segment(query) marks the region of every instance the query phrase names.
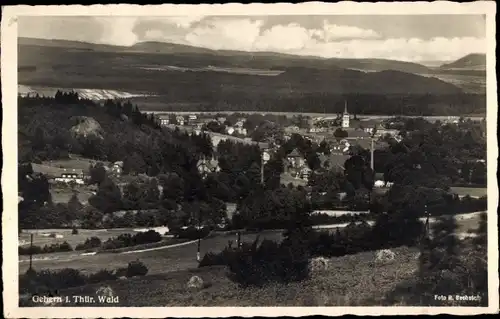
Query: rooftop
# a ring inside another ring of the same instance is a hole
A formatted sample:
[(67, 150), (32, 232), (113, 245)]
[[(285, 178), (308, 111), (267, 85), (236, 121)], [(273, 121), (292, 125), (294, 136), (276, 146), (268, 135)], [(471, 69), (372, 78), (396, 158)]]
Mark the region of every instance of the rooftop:
[(83, 175), (83, 170), (81, 169), (76, 169), (62, 168), (51, 166), (33, 163), (32, 164), (33, 172), (38, 173), (44, 174), (48, 177), (59, 177), (63, 174), (74, 174)]
[(301, 157), (301, 156), (300, 152), (296, 149), (292, 150), (287, 156), (288, 157)]

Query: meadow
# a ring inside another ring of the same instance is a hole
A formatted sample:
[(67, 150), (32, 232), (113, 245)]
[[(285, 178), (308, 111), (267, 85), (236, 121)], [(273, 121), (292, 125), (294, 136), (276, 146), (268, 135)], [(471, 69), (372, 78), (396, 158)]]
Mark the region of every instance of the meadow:
[[(107, 253), (83, 256), (76, 252), (37, 255), (33, 262), (33, 266), (35, 270), (50, 269), (75, 268), (87, 273), (96, 272), (102, 269), (114, 269), (126, 266), (127, 263), (138, 259), (145, 263), (149, 270), (149, 274), (155, 274), (197, 267), (196, 255), (197, 249), (197, 245), (195, 241), (194, 243), (169, 248), (153, 250), (136, 253)], [(235, 242), (237, 238), (235, 234), (227, 234), (207, 238), (201, 241), (201, 252), (202, 256), (208, 252), (218, 252), (225, 248), (230, 240)], [(259, 235), (261, 240), (268, 239), (280, 241), (282, 237), (281, 231), (267, 231), (259, 234), (245, 234), (240, 238), (244, 241), (252, 241)], [(29, 256), (20, 256), (19, 269), (20, 273), (26, 272), (29, 266)], [(100, 233), (105, 234), (105, 230), (94, 234), (101, 238)]]
[[(260, 288), (242, 288), (227, 278), (225, 267), (216, 266), (190, 269), (160, 274), (153, 274), (142, 277), (108, 282), (63, 290), (60, 295), (87, 295), (94, 296), (97, 289), (102, 286), (108, 286), (113, 289), (115, 296), (119, 296), (119, 303), (113, 306), (206, 306), (358, 306), (373, 306), (380, 305), (397, 284), (413, 277), (418, 265), (417, 254), (418, 250), (414, 248), (400, 247), (393, 250), (395, 257), (393, 262), (379, 265), (375, 260), (375, 252), (367, 252), (334, 258), (330, 258), (327, 271), (312, 274), (311, 278), (302, 282), (283, 284), (270, 284)], [(189, 289), (186, 284), (193, 275), (199, 276), (204, 282), (204, 288), (200, 290)], [(76, 306), (70, 303), (63, 306)]]
[(488, 192), (486, 187), (476, 187), (478, 188), (472, 187), (451, 187), (451, 191), (456, 194), (460, 196), (464, 196), (468, 195), (472, 197), (479, 197), (486, 196)]

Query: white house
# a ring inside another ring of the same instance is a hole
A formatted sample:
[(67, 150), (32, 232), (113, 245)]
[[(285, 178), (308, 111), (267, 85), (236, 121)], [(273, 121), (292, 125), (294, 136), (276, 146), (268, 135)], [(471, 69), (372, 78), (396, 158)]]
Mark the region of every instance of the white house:
[(64, 172), (60, 174), (62, 175), (59, 177), (54, 178), (55, 182), (63, 183), (67, 183), (74, 182), (81, 185), (84, 184), (83, 174), (83, 170), (79, 169), (64, 169)]
[(170, 121), (168, 117), (164, 117), (166, 118), (160, 118), (160, 123), (163, 127), (164, 126), (168, 125)]
[(226, 127), (226, 133), (230, 135), (232, 135), (235, 131), (235, 129), (233, 127), (229, 126), (230, 127)]
[(180, 125), (184, 125), (185, 123), (185, 118), (182, 116), (178, 116), (177, 115), (176, 120), (179, 126)]

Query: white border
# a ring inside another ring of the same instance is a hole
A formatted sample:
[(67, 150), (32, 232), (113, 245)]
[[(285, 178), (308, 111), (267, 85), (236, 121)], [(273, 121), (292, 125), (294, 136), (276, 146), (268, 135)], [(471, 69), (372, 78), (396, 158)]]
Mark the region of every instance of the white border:
[[(495, 22), (496, 4), (492, 1), (481, 1), (469, 3), (437, 2), (360, 3), (344, 2), (333, 4), (317, 2), (311, 2), (299, 4), (263, 4), (169, 5), (142, 6), (124, 4), (120, 5), (64, 6), (3, 6), (1, 29), (1, 54), (3, 119), (2, 138), (4, 161), (2, 176), (2, 186), (4, 205), (2, 218), (3, 236), (3, 253), (4, 311), (6, 317), (44, 318), (97, 317), (146, 317), (150, 318), (165, 317), (194, 317), (263, 316), (268, 317), (279, 316), (332, 315), (353, 314), (357, 315), (422, 314), (438, 314), (442, 313), (462, 315), (498, 312), (499, 307), (498, 290), (499, 286), (498, 273), (498, 232), (497, 225), (498, 189), (496, 178), (498, 152), (496, 132), (497, 106), (495, 62)], [(18, 284), (17, 219), (17, 186), (17, 156), (17, 16), (71, 16), (94, 15), (118, 16), (247, 15), (304, 15), (309, 14), (324, 15), (333, 14), (380, 15), (425, 14), (486, 14), (487, 62), (487, 129), (488, 197), (489, 212), (488, 217), (489, 308), (459, 307), (277, 307), (247, 307), (243, 308), (229, 307), (172, 307), (58, 308), (18, 308)]]

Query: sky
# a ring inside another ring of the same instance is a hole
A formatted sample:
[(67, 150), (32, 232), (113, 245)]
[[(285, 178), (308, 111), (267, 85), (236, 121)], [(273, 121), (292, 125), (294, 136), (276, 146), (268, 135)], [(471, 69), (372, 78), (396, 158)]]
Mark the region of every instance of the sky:
[(248, 16), (174, 16), (164, 17), (54, 16), (18, 17), (18, 36), (48, 39), (58, 39), (127, 46), (144, 41), (157, 41), (189, 45), (217, 50), (265, 51), (330, 58), (381, 58), (415, 62), (434, 61), (452, 61), (471, 53), (486, 53), (485, 29), (486, 25), (484, 15), (342, 15)]

